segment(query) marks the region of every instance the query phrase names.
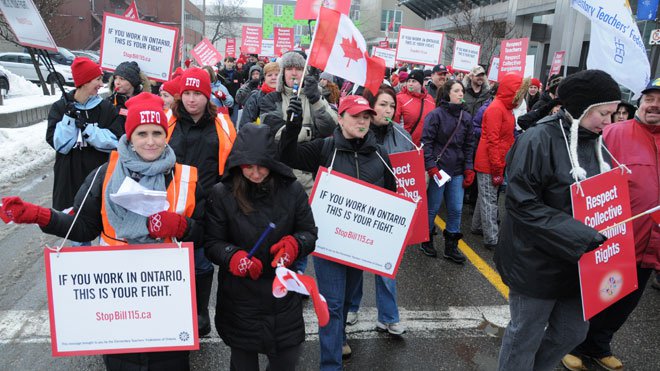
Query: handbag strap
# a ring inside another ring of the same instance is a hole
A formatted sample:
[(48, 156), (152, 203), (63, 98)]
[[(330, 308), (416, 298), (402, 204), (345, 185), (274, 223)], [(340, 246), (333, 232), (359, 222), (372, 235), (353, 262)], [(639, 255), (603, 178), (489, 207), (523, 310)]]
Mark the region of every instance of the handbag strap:
[(461, 110), (458, 120), (457, 124), (448, 140), (437, 157), (436, 159), (436, 163), (440, 160), (442, 156), (455, 136), (462, 121), (463, 112), (465, 111)]
[(422, 117), (423, 113), (424, 106), (425, 100), (425, 96), (422, 100), (421, 105), (421, 107), (418, 119), (417, 119), (410, 132), (411, 136), (412, 136), (420, 121)]

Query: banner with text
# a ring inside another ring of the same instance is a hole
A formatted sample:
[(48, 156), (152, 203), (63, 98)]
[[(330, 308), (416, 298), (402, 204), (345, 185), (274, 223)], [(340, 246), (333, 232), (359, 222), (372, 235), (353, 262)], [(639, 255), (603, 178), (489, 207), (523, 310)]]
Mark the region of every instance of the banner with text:
[(319, 226), (316, 248), (313, 254), (322, 258), (391, 278), (395, 278), (400, 263), (415, 211), (415, 203), (400, 195), (335, 171), (329, 173), (327, 168), (320, 167), (310, 198), (310, 202), (316, 224)]
[(32, 0), (26, 0), (22, 1), (0, 1), (0, 10), (20, 45), (57, 52), (57, 46), (44, 21)]
[(487, 77), (489, 81), (496, 82), (498, 81), (499, 65), (499, 61), (500, 61), (499, 57), (493, 57), (489, 68)]
[(299, 0), (295, 2), (294, 19), (299, 20), (317, 20), (319, 12), (321, 6), (338, 11), (339, 12), (348, 15), (349, 13), (351, 2), (350, 0), (325, 0), (321, 1), (317, 0)]
[(158, 81), (168, 81), (173, 68), (179, 29), (145, 21), (131, 19), (109, 13), (104, 13), (101, 43), (100, 62), (102, 68), (109, 71), (114, 71), (119, 64), (125, 61), (135, 61), (148, 78)]
[(500, 63), (499, 64), (498, 76), (503, 76), (508, 73), (513, 73), (524, 76), (529, 38), (521, 38), (519, 39), (512, 39), (502, 40), (501, 45), (499, 59)]
[(193, 243), (183, 243), (181, 249), (175, 244), (133, 245), (105, 247), (65, 247), (59, 253), (44, 248), (51, 334), (52, 354), (57, 356), (189, 350), (199, 349), (194, 274)]
[[(579, 261), (579, 270), (584, 319), (587, 320), (638, 288), (632, 221), (630, 221), (601, 232), (609, 238), (604, 244), (592, 251), (584, 254)], [(631, 217), (630, 199), (627, 174), (619, 167), (580, 182), (581, 193), (576, 183), (571, 186), (572, 203), (574, 218), (599, 231)]]
[(270, 39), (264, 39), (262, 40), (260, 56), (273, 57), (275, 56), (274, 45), (274, 40)]
[(397, 44), (397, 49), (396, 60), (399, 61), (433, 66), (439, 64), (442, 50), (443, 32), (435, 32), (426, 30), (401, 27), (399, 32), (399, 36)]
[(396, 64), (396, 49), (390, 49), (382, 48), (374, 46), (372, 49), (372, 56), (381, 57), (385, 62), (385, 66), (388, 67), (394, 68)]
[(262, 28), (257, 26), (243, 26), (242, 31), (242, 38), (241, 53), (252, 54), (261, 54), (262, 34)]
[(563, 59), (566, 52), (564, 51), (558, 51), (554, 53), (548, 77), (552, 76), (554, 74), (558, 74), (560, 71), (563, 64)]
[(424, 163), (424, 155), (422, 150), (413, 150), (411, 151), (389, 154), (390, 161), (393, 169), (397, 177), (397, 193), (402, 195), (413, 201), (417, 200), (417, 206), (410, 233), (405, 245), (411, 245), (429, 241), (428, 211)]
[(199, 66), (211, 66), (215, 65), (222, 60), (222, 56), (219, 51), (215, 48), (207, 38), (204, 38), (199, 44), (195, 46), (191, 52), (192, 55), (195, 59)]
[(383, 48), (389, 49), (389, 41), (387, 40), (382, 40), (378, 42), (378, 47)]
[(461, 40), (455, 40), (454, 45), (454, 52), (452, 62), (452, 67), (456, 70), (469, 73), (473, 67), (479, 64), (479, 61), (481, 45)]
[(236, 57), (236, 39), (234, 38), (228, 38), (230, 39), (226, 39), (225, 50), (225, 56), (230, 57)]
[(280, 56), (288, 51), (293, 49), (294, 43), (294, 28), (288, 28), (274, 27), (274, 56)]

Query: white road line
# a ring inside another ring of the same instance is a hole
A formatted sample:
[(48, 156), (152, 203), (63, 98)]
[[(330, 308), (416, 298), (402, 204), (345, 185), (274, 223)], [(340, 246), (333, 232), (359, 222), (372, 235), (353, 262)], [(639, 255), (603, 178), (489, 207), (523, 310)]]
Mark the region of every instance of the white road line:
[[(509, 320), (509, 309), (507, 305), (489, 306), (449, 307), (445, 310), (439, 311), (422, 311), (399, 308), (401, 322), (406, 328), (405, 337), (424, 338), (453, 337), (457, 336), (470, 337), (484, 337), (489, 335), (481, 329), (488, 323), (500, 327), (505, 327)], [(0, 344), (11, 344), (50, 343), (50, 328), (48, 310), (6, 310), (0, 312)], [(385, 335), (376, 331), (377, 309), (372, 307), (360, 308), (358, 323), (352, 326), (347, 326), (347, 334), (350, 339), (368, 339), (381, 337)], [(318, 327), (314, 311), (306, 308), (304, 315), (306, 326), (307, 341), (318, 340)], [(222, 342), (214, 330), (211, 336), (200, 339), (205, 343), (217, 343)], [(210, 316), (213, 320), (213, 310)]]

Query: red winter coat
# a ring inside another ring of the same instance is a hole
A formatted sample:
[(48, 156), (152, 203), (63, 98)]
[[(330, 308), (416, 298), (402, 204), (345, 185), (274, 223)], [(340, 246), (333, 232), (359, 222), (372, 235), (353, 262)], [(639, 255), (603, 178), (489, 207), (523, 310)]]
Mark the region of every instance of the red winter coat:
[[(410, 92), (404, 87), (397, 95), (397, 108), (394, 117), (395, 122), (400, 123), (403, 115), (404, 127), (411, 134), (413, 142), (418, 146), (420, 146), (423, 128), (426, 115), (435, 108), (435, 100), (427, 92), (423, 87), (420, 93)], [(419, 122), (415, 128), (414, 133), (411, 131), (419, 118)], [(422, 100), (424, 101), (423, 111), (420, 115)]]
[(495, 98), (484, 113), (482, 121), (482, 134), (478, 146), (474, 165), (474, 169), (479, 172), (490, 174), (494, 176), (503, 176), (505, 164), (505, 157), (514, 142), (515, 119), (512, 111), (515, 107), (513, 101), (519, 88), (522, 84), (522, 77), (512, 74), (507, 74), (500, 80), (500, 84)]
[[(634, 119), (620, 123), (608, 125), (603, 132), (603, 137), (607, 147), (611, 152), (615, 159), (624, 164), (632, 171), (629, 181), (632, 215), (636, 215), (660, 204), (660, 126), (643, 124)], [(633, 221), (633, 226), (637, 264), (645, 268), (653, 268), (660, 271), (660, 227), (647, 215)]]

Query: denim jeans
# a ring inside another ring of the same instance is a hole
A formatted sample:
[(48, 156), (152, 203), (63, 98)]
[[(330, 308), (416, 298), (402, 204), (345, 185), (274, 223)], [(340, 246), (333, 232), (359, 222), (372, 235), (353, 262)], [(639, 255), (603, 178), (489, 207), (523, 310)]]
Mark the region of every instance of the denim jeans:
[(477, 172), (478, 190), (478, 195), (476, 207), (473, 215), (471, 229), (474, 231), (482, 230), (485, 244), (496, 245), (498, 241), (498, 226), (497, 222), (498, 210), (498, 187), (493, 186), (491, 174)]
[(195, 274), (198, 275), (208, 273), (214, 271), (214, 267), (212, 263), (207, 259), (204, 253), (204, 248), (195, 248), (194, 252)]
[[(400, 322), (397, 300), (396, 280), (378, 275), (374, 275), (376, 298), (376, 302), (378, 313), (378, 321), (385, 324), (397, 323)], [(358, 312), (363, 295), (362, 284), (363, 286), (363, 278), (361, 277), (358, 288), (351, 300), (351, 304), (349, 310), (351, 312)]]
[(342, 371), (342, 347), (346, 340), (345, 329), (345, 323), (351, 299), (354, 295), (361, 281), (363, 271), (314, 256), (313, 260), (320, 294), (324, 296), (327, 302), (330, 318), (327, 325), (319, 328), (320, 356), (320, 371)]
[(290, 268), (292, 270), (296, 272), (305, 273), (306, 268), (308, 264), (308, 262), (309, 256), (307, 255), (303, 257), (298, 257), (293, 263)]
[(447, 208), (448, 219), (446, 226), (446, 230), (451, 233), (460, 233), (460, 229), (464, 192), (462, 185), (463, 179), (463, 175), (457, 175), (450, 178), (452, 179), (439, 188), (433, 179), (429, 179), (427, 190), (428, 218), (429, 224), (429, 231), (433, 231), (435, 217), (439, 210), (444, 197)]
[(527, 296), (511, 290), (509, 295), (511, 320), (506, 328), (499, 357), (499, 371), (517, 370), (554, 370), (563, 356), (584, 340), (590, 324), (583, 320), (581, 301), (579, 297), (556, 299), (540, 299)]

